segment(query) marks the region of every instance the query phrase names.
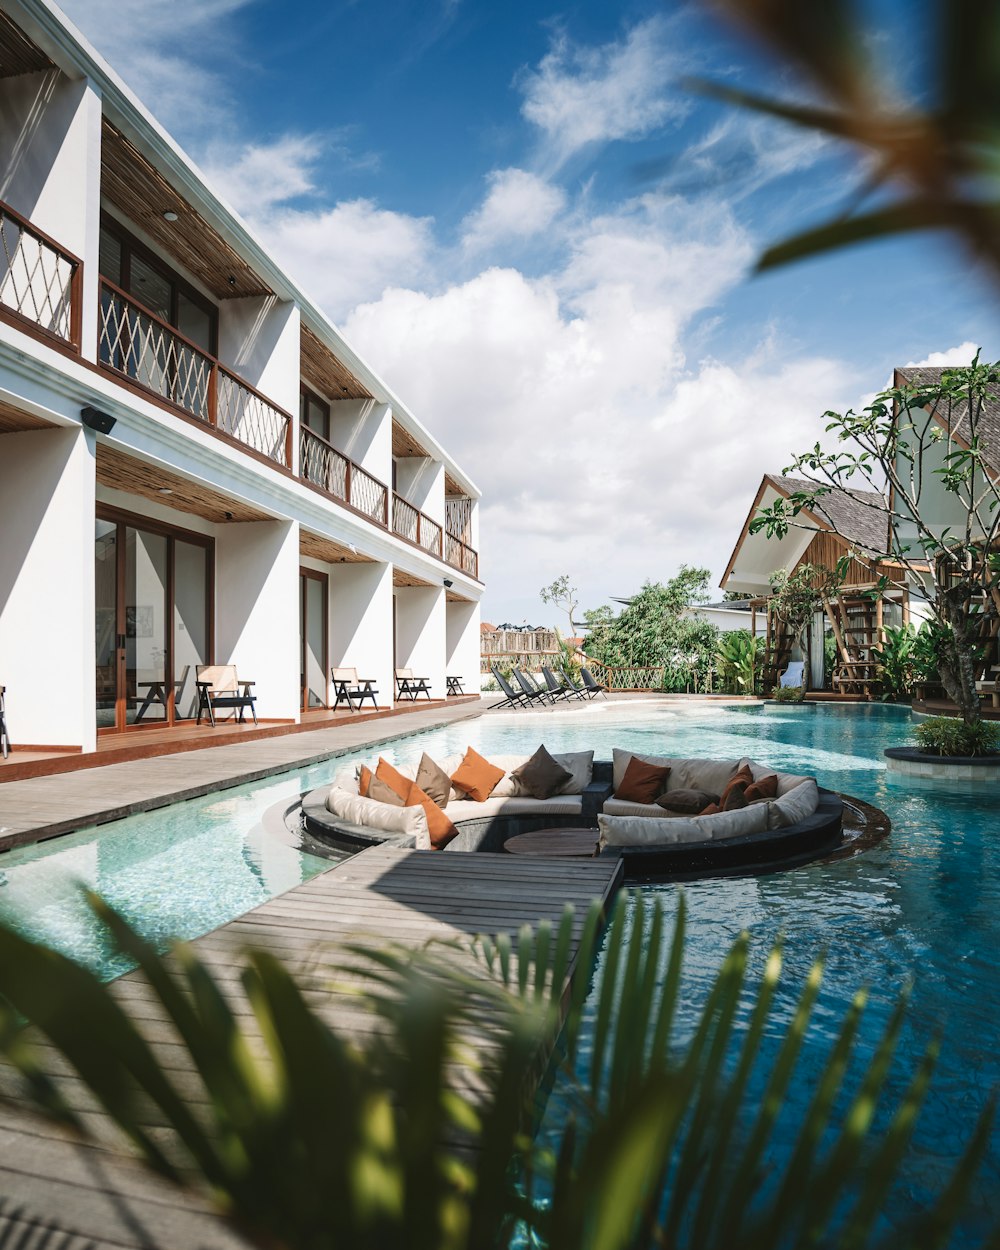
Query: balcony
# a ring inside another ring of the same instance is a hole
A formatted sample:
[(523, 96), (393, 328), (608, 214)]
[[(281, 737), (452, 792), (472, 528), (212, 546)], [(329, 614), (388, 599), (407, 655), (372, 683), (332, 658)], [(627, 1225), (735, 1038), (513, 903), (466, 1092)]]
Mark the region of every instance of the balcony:
[(57, 345), (78, 352), (80, 345), (82, 262), (45, 235), (14, 210), (0, 201), (0, 315), (13, 324)]
[(292, 462), (292, 416), (274, 404), (167, 323), (154, 315), (115, 285), (103, 278), (100, 284), (100, 302), (98, 358), (102, 367), (130, 385), (170, 405), (260, 458), (290, 469)]
[(394, 492), (393, 497), (393, 532), (418, 547), (440, 559), (443, 558), (442, 540), (443, 531), (441, 526)]
[(388, 488), (365, 470), (333, 447), (328, 441), (304, 424), (300, 429), (300, 476), (329, 496), (382, 527), (388, 528)]

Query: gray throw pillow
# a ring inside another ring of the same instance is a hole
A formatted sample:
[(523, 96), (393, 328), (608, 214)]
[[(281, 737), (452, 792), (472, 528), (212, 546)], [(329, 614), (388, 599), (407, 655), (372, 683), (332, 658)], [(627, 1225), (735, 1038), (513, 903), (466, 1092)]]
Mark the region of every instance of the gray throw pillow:
[(452, 784), (450, 776), (427, 754), (423, 752), (415, 779), (415, 784), (436, 803), (438, 807), (445, 809), (451, 793)]
[(405, 806), (403, 798), (383, 780), (373, 775), (370, 781), (366, 797), (375, 801), (398, 807)]
[(680, 789), (666, 792), (656, 799), (657, 804), (666, 810), (695, 815), (703, 811), (706, 806), (718, 802), (719, 797), (697, 789)]
[(516, 780), (519, 789), (526, 792), (535, 799), (543, 800), (553, 796), (563, 786), (572, 779), (572, 773), (560, 765), (542, 744), (529, 760), (511, 772), (511, 777)]

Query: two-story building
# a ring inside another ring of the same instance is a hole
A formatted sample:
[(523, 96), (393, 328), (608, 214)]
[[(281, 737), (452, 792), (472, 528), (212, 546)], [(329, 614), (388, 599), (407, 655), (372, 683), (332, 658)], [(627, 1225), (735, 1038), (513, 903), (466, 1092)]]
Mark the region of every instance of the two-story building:
[(393, 703), (393, 668), (411, 667), (443, 698), (450, 674), (479, 691), (479, 490), (422, 423), (356, 353), (110, 68), (56, 9), (42, 0), (1, 0), (0, 35), (0, 684), (6, 685), (8, 718), (17, 744), (94, 749), (98, 734), (151, 730), (193, 717), (196, 665), (230, 663), (255, 684), (259, 717), (289, 724), (332, 701), (330, 667), (351, 666), (376, 683), (380, 705)]

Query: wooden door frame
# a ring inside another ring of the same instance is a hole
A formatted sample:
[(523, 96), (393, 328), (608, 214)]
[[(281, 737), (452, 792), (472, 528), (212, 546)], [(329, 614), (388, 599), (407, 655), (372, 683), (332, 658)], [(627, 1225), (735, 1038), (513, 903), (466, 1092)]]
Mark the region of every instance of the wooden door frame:
[[(300, 602), (300, 674), (301, 682), (300, 711), (318, 710), (329, 707), (329, 658), (330, 654), (329, 637), (329, 574), (300, 564), (299, 572), (300, 576), (299, 598)], [(323, 614), (322, 631), (323, 647), (322, 668), (327, 699), (317, 708), (309, 706), (308, 699), (308, 683), (306, 679), (306, 579), (311, 579), (322, 583), (324, 591), (322, 600)]]
[[(206, 550), (206, 561), (207, 663), (214, 663), (215, 631), (215, 543), (214, 537), (99, 502), (95, 510), (95, 521), (103, 521), (116, 526), (115, 663), (115, 725), (97, 729), (99, 736), (173, 727), (178, 723), (175, 714), (174, 634), (175, 596), (175, 543), (179, 540)], [(167, 538), (165, 602), (165, 663), (164, 668), (167, 704), (165, 717), (159, 721), (129, 725), (126, 720), (125, 665), (125, 648), (117, 644), (126, 634), (125, 575), (125, 552), (124, 531), (128, 526)]]

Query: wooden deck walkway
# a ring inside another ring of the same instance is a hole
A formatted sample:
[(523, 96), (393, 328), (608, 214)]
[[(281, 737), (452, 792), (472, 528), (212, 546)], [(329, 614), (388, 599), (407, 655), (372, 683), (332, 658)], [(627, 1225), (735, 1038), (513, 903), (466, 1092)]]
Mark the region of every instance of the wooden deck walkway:
[[(376, 946), (395, 940), (414, 946), (433, 940), (517, 930), (542, 919), (558, 920), (567, 901), (575, 905), (580, 925), (592, 897), (608, 901), (621, 883), (621, 861), (522, 859), (508, 855), (431, 853), (374, 847), (194, 942), (195, 949), (212, 969), (242, 1017), (251, 1019), (238, 980), (241, 952), (249, 946), (270, 950), (304, 976), (312, 1002), (330, 1024), (356, 1036), (378, 1026), (354, 996), (335, 994), (305, 972), (321, 947), (330, 961), (346, 943)], [(0, 1110), (0, 1196), (50, 1219), (82, 1238), (64, 1250), (82, 1250), (87, 1237), (97, 1250), (233, 1250), (244, 1245), (200, 1200), (184, 1198), (146, 1173), (95, 1108), (87, 1117), (102, 1140), (102, 1147), (72, 1143), (53, 1128), (9, 1106)], [(195, 1104), (205, 1101), (204, 1093), (164, 1021), (163, 1011), (141, 977), (133, 972), (115, 982), (117, 994), (144, 1023), (144, 1032), (179, 1086)], [(92, 1106), (83, 1089), (71, 1085), (74, 1101), (83, 1109)], [(5, 1228), (0, 1208), (0, 1234)]]

